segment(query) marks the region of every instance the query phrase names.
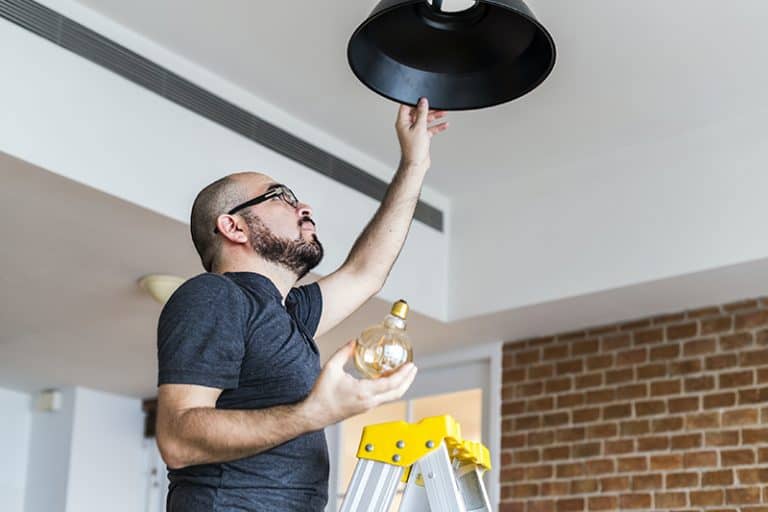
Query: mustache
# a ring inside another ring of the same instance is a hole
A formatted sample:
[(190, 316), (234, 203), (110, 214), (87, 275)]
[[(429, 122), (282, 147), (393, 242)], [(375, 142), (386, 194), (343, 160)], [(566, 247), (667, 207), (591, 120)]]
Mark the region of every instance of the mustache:
[(313, 227), (316, 227), (316, 224), (310, 217), (306, 216), (304, 217), (303, 217), (299, 220), (298, 225), (300, 227), (306, 222), (312, 223)]

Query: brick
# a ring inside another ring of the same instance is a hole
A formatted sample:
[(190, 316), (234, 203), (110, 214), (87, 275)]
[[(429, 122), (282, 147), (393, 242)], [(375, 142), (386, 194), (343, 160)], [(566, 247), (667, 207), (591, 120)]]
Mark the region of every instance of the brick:
[(762, 349), (760, 350), (744, 351), (740, 353), (740, 366), (763, 366), (768, 365), (768, 349)]
[(705, 368), (708, 370), (718, 370), (733, 367), (738, 365), (738, 358), (736, 354), (725, 354), (723, 355), (713, 356), (705, 358)]
[(669, 369), (668, 371), (669, 375), (686, 375), (700, 372), (702, 368), (702, 362), (698, 359), (689, 359), (687, 360), (669, 362)]
[(651, 427), (653, 433), (670, 432), (680, 430), (683, 428), (683, 417), (667, 417), (653, 420)]
[(588, 497), (588, 510), (592, 511), (613, 510), (617, 510), (618, 506), (618, 497), (614, 496), (594, 496), (592, 497)]
[(633, 371), (630, 369), (624, 369), (620, 370), (615, 370), (606, 372), (606, 378), (605, 382), (607, 386), (608, 385), (617, 384), (633, 380)]
[(764, 329), (757, 331), (755, 334), (755, 340), (756, 344), (763, 346), (768, 345), (768, 329)]
[(687, 495), (683, 492), (663, 492), (654, 494), (654, 505), (656, 509), (665, 508), (681, 508), (686, 506), (687, 500)]
[(734, 479), (732, 470), (721, 470), (715, 471), (704, 472), (702, 475), (702, 487), (715, 487), (719, 486), (721, 487), (733, 485)]
[(611, 367), (614, 365), (614, 358), (613, 354), (605, 354), (596, 356), (587, 358), (586, 363), (587, 370), (591, 371), (603, 369)]
[(737, 330), (748, 329), (752, 329), (763, 326), (768, 325), (768, 310), (755, 311), (755, 312), (738, 314), (735, 317), (734, 328)]
[(602, 344), (602, 351), (606, 352), (621, 349), (630, 346), (631, 342), (631, 336), (628, 334), (618, 334), (604, 337), (601, 342)]
[(698, 333), (698, 322), (692, 322), (684, 324), (667, 326), (666, 331), (666, 337), (669, 341), (695, 337)]
[(647, 380), (655, 378), (667, 376), (667, 365), (663, 364), (654, 364), (642, 366), (637, 368), (637, 376), (638, 380)]
[(576, 360), (572, 360), (560, 362), (556, 363), (556, 369), (557, 375), (564, 375), (576, 373), (581, 373), (583, 370), (583, 359), (577, 359)]
[(674, 436), (671, 439), (671, 450), (676, 451), (685, 450), (695, 448), (700, 448), (702, 445), (702, 441), (703, 437), (702, 433), (697, 433), (695, 434), (689, 434)]
[(655, 451), (663, 451), (669, 449), (669, 437), (660, 436), (651, 437), (641, 438), (637, 439), (637, 448), (638, 452)]
[(651, 397), (673, 395), (680, 394), (682, 387), (682, 382), (677, 379), (673, 380), (668, 380), (656, 382), (651, 383)]
[(536, 446), (553, 444), (555, 439), (554, 432), (550, 430), (546, 430), (542, 431), (536, 431), (528, 433), (527, 446)]
[(671, 314), (666, 314), (655, 317), (651, 319), (652, 323), (655, 325), (671, 323), (680, 322), (684, 320), (686, 316), (685, 313), (673, 313)]
[(582, 480), (575, 480), (571, 481), (570, 494), (583, 494), (594, 493), (598, 491), (598, 481), (595, 479), (584, 479)]
[(699, 478), (699, 474), (695, 472), (690, 472), (688, 473), (670, 473), (666, 475), (666, 488), (670, 489), (675, 488), (692, 488), (698, 486)]
[(759, 305), (758, 301), (750, 299), (726, 304), (722, 306), (723, 310), (727, 312), (733, 312), (740, 311), (757, 308)]
[(619, 496), (621, 510), (640, 509), (646, 509), (651, 507), (652, 500), (650, 494), (624, 494)]
[(582, 389), (598, 387), (603, 385), (603, 373), (592, 373), (592, 374), (576, 376), (575, 381), (575, 385), (576, 389)]
[(564, 464), (558, 464), (556, 468), (556, 478), (571, 478), (584, 476), (586, 472), (584, 463), (568, 463)]
[(539, 362), (541, 358), (541, 349), (535, 349), (527, 351), (518, 353), (515, 357), (516, 364), (520, 366), (524, 366)]
[(629, 490), (630, 481), (630, 477), (609, 477), (607, 478), (602, 478), (600, 482), (602, 492), (607, 493), (619, 492)]
[(534, 484), (518, 484), (512, 486), (510, 493), (511, 497), (516, 498), (526, 498), (533, 497), (538, 495), (538, 485)]
[(655, 347), (650, 351), (650, 361), (652, 362), (662, 360), (674, 359), (680, 356), (681, 349), (680, 345), (676, 344), (671, 344)]
[(686, 393), (695, 393), (714, 389), (715, 385), (715, 380), (713, 376), (709, 375), (704, 375), (706, 376), (694, 377), (686, 379), (685, 378), (684, 387)]
[(618, 352), (616, 355), (616, 366), (620, 367), (625, 366), (634, 365), (646, 362), (648, 356), (648, 352), (646, 348), (639, 348)]
[(722, 415), (722, 427), (748, 425), (758, 423), (759, 413), (758, 409), (744, 409), (742, 410), (725, 411)]
[(762, 467), (764, 468), (756, 468), (740, 469), (736, 471), (739, 483), (743, 485), (765, 484), (768, 483), (768, 468)]
[(570, 458), (570, 446), (556, 446), (543, 449), (542, 456), (542, 460), (546, 461), (550, 461), (561, 460)]
[(580, 441), (586, 438), (586, 429), (583, 427), (572, 427), (558, 430), (556, 434), (557, 441), (561, 443), (566, 442)]
[(729, 392), (727, 393), (720, 393), (712, 394), (704, 396), (704, 408), (707, 409), (729, 407), (735, 405), (736, 401), (736, 394), (733, 392)]
[(572, 408), (576, 406), (583, 405), (585, 402), (585, 394), (581, 393), (571, 393), (573, 394), (559, 395), (557, 397), (556, 403), (557, 408)]
[(648, 463), (647, 458), (643, 457), (628, 457), (624, 458), (618, 458), (618, 472), (622, 473), (625, 472), (639, 472), (646, 471)]
[(523, 481), (525, 478), (525, 469), (521, 467), (522, 468), (506, 468), (502, 470), (500, 474), (500, 478), (501, 482), (514, 482)]
[(701, 334), (704, 335), (720, 333), (726, 332), (731, 330), (733, 326), (733, 317), (729, 315), (722, 316), (711, 318), (701, 320)]
[(768, 387), (762, 387), (764, 388), (744, 389), (738, 391), (738, 401), (739, 405), (752, 404), (756, 404), (764, 402), (768, 402)]
[(632, 485), (631, 483), (632, 490), (653, 490), (661, 488), (663, 484), (662, 481), (662, 475), (656, 474), (650, 474), (646, 475), (636, 475), (632, 477)]
[(576, 511), (581, 512), (584, 508), (584, 504), (585, 500), (582, 498), (570, 498), (566, 499), (561, 499), (557, 500), (556, 505), (556, 512), (567, 512)]
[(652, 344), (662, 342), (664, 339), (664, 332), (662, 328), (655, 328), (649, 330), (634, 332), (633, 335), (633, 343), (635, 346), (647, 344)]
[(513, 402), (506, 402), (502, 404), (502, 416), (514, 415), (518, 415), (525, 412), (526, 402), (524, 401), (515, 401)]
[(705, 432), (705, 446), (735, 446), (739, 444), (739, 431), (717, 431), (715, 432)]
[(618, 331), (618, 325), (613, 324), (611, 325), (594, 327), (587, 330), (587, 335), (591, 336), (596, 335), (601, 335), (609, 333), (614, 333)]
[(707, 307), (686, 312), (687, 318), (696, 318), (709, 317), (721, 314), (721, 309), (718, 307)]
[(631, 404), (620, 404), (618, 405), (608, 406), (603, 408), (603, 415), (602, 413), (603, 420), (607, 420), (625, 418), (632, 416), (632, 409)]
[(584, 409), (578, 409), (573, 411), (573, 423), (582, 423), (591, 422), (595, 421), (600, 418), (600, 408), (586, 408)]
[(533, 416), (527, 416), (523, 417), (515, 418), (514, 423), (515, 425), (514, 430), (518, 431), (522, 430), (526, 430), (540, 428), (542, 424), (541, 416), (535, 415)]
[(751, 345), (753, 342), (753, 334), (750, 332), (744, 332), (736, 334), (730, 335), (720, 337), (720, 347), (722, 351), (739, 350)]
[(615, 472), (614, 460), (610, 459), (600, 459), (596, 460), (586, 461), (586, 470), (589, 475), (595, 475), (606, 474)]
[(662, 400), (657, 400), (655, 401), (649, 401), (635, 402), (635, 412), (636, 416), (642, 416), (655, 415), (662, 414), (666, 412), (666, 403)]
[(564, 425), (569, 422), (569, 414), (566, 412), (560, 412), (562, 413), (549, 414), (545, 414), (542, 419), (542, 422), (545, 427), (554, 427)]
[(633, 452), (635, 450), (634, 443), (634, 439), (626, 439), (628, 440), (612, 441), (606, 441), (604, 450), (606, 455), (624, 454)]
[(672, 454), (670, 455), (655, 455), (650, 457), (650, 467), (651, 471), (669, 471), (683, 468), (683, 454)]
[(569, 348), (567, 344), (557, 344), (559, 345), (548, 346), (543, 349), (542, 359), (546, 361), (550, 361), (559, 359), (563, 359), (569, 357)]
[(753, 444), (763, 444), (768, 443), (768, 428), (763, 428), (761, 429), (744, 429), (742, 432), (742, 443), (746, 445)]
[(648, 396), (648, 387), (646, 383), (642, 383), (640, 384), (634, 384), (621, 386), (616, 389), (616, 394), (620, 397), (625, 400), (631, 400), (639, 398), (644, 398)]
[(503, 449), (524, 447), (525, 443), (526, 434), (520, 434), (516, 435), (504, 435), (502, 438), (502, 447)]
[(549, 465), (539, 465), (526, 468), (526, 480), (537, 480), (548, 479), (552, 477), (554, 473), (553, 466)]
[(560, 496), (567, 495), (569, 491), (569, 486), (567, 482), (545, 482), (541, 484), (540, 493), (543, 496)]
[(691, 506), (704, 507), (722, 505), (724, 500), (724, 494), (723, 490), (708, 490), (706, 491), (692, 491), (689, 493)]
[[(516, 383), (525, 381), (526, 377), (526, 372), (525, 368), (511, 368), (503, 371), (502, 376), (502, 380), (504, 385), (512, 383)], [(504, 368), (508, 368), (512, 364), (508, 365), (505, 364)]]
[(738, 488), (726, 489), (726, 503), (732, 505), (755, 504), (760, 503), (761, 492), (759, 487), (749, 487), (747, 488)]
[(758, 460), (759, 464), (768, 463), (768, 447), (764, 448), (759, 448), (758, 451)]
[(572, 446), (571, 455), (572, 458), (587, 458), (599, 456), (601, 451), (601, 445), (598, 441), (594, 443), (587, 443), (579, 444)]
[(596, 354), (599, 350), (599, 343), (598, 339), (591, 339), (583, 341), (577, 342), (572, 345), (571, 352), (572, 357), (583, 356), (587, 355)]
[(686, 430), (694, 430), (720, 428), (720, 415), (716, 412), (711, 413), (701, 413), (688, 415), (686, 418)]
[(540, 461), (540, 455), (539, 450), (535, 449), (531, 450), (524, 450), (513, 453), (513, 459), (514, 463), (519, 464), (525, 464), (536, 463)]
[(542, 365), (532, 366), (528, 368), (528, 380), (538, 380), (543, 379), (550, 378), (554, 376), (554, 364), (544, 364)]
[(621, 422), (620, 427), (621, 436), (626, 437), (636, 437), (640, 435), (650, 433), (650, 422), (647, 420), (634, 420), (630, 421)]
[(685, 412), (697, 411), (699, 408), (700, 401), (699, 397), (695, 396), (694, 397), (678, 398), (668, 400), (668, 409), (670, 414)]
[(569, 376), (564, 378), (550, 380), (546, 381), (545, 390), (547, 394), (551, 394), (568, 391), (572, 390), (572, 380)]
[(587, 428), (587, 437), (590, 439), (602, 439), (616, 437), (618, 434), (618, 425), (614, 423), (606, 423), (591, 426)]
[(542, 394), (544, 390), (543, 382), (530, 382), (532, 383), (527, 383), (516, 386), (516, 397), (530, 397)]
[(579, 331), (574, 331), (557, 335), (556, 338), (557, 341), (571, 341), (581, 339), (586, 336), (586, 331), (581, 330)]
[(526, 413), (543, 412), (548, 411), (554, 409), (554, 398), (550, 396), (528, 401), (526, 409)]
[(684, 465), (686, 469), (693, 469), (705, 467), (716, 467), (718, 462), (718, 455), (716, 451), (707, 451), (705, 452), (693, 452), (684, 454)]
[(642, 328), (648, 327), (651, 325), (651, 321), (648, 317), (644, 319), (639, 319), (624, 323), (619, 326), (620, 330), (624, 331), (641, 329)]
[(752, 386), (754, 383), (754, 372), (750, 370), (745, 371), (733, 372), (719, 375), (719, 387), (722, 389), (728, 388)]
[(743, 465), (751, 465), (755, 463), (755, 451), (751, 449), (739, 449), (735, 450), (725, 450), (721, 452), (721, 465), (724, 467)]

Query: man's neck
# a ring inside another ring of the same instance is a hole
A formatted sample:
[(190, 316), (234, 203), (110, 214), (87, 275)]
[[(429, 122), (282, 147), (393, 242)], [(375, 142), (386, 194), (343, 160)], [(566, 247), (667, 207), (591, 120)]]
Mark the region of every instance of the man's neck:
[(296, 274), (286, 268), (271, 262), (259, 258), (243, 262), (232, 262), (226, 263), (217, 268), (214, 272), (222, 274), (226, 272), (252, 272), (257, 273), (266, 277), (272, 282), (281, 294), (283, 305), (285, 302), (285, 298), (295, 284), (297, 280)]

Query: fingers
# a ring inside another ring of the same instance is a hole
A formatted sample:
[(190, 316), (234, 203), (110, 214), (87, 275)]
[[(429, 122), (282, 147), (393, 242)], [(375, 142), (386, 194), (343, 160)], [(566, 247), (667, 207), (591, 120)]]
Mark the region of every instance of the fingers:
[(377, 396), (378, 403), (381, 404), (399, 399), (404, 395), (411, 385), (416, 377), (417, 371), (415, 367), (411, 371), (407, 373), (405, 379), (401, 382), (393, 389), (387, 392), (382, 393)]
[(362, 381), (360, 385), (366, 387), (365, 391), (371, 394), (374, 400), (377, 405), (386, 402), (399, 398), (408, 388), (417, 374), (417, 368), (412, 363), (408, 363), (390, 375), (379, 379)]
[(431, 137), (448, 129), (449, 125), (449, 123), (447, 122), (443, 122), (428, 128), (428, 132), (430, 136)]
[(428, 101), (426, 97), (422, 97), (419, 101), (416, 108), (417, 108), (415, 123), (417, 125), (426, 125), (429, 112), (429, 106)]

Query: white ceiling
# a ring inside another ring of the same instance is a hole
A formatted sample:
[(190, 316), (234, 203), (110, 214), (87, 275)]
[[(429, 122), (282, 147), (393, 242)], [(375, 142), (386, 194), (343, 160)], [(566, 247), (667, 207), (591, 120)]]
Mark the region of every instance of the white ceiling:
[[(528, 2), (554, 36), (559, 50), (557, 68), (543, 86), (519, 101), (484, 111), (451, 114), (453, 129), (436, 143), (428, 185), (453, 199), (452, 215), (463, 215), (469, 182), (481, 178), (485, 189), (502, 187), (525, 176), (546, 172), (556, 177), (575, 161), (593, 161), (596, 155), (641, 143), (652, 151), (654, 141), (663, 141), (752, 112), (768, 88), (768, 33), (763, 30), (768, 4), (761, 0), (742, 0), (734, 9), (712, 0), (644, 1), (542, 0)], [(191, 277), (201, 270), (188, 236), (188, 226), (0, 153), (0, 235), (6, 243), (0, 245), (0, 387), (28, 390), (75, 384), (138, 396), (152, 396), (155, 388), (155, 325), (160, 308), (136, 287), (135, 280), (149, 272), (167, 272)], [(174, 0), (81, 0), (79, 2), (237, 84), (292, 115), (383, 162), (396, 161), (397, 149), (393, 128), (395, 107), (357, 82), (347, 67), (345, 52), (348, 37), (369, 12), (374, 3), (344, 0), (281, 2)], [(768, 258), (746, 263), (592, 294), (549, 301), (445, 324), (414, 313), (410, 326), (418, 356), (473, 344), (547, 334), (761, 294), (768, 288), (757, 276), (768, 276)], [(381, 316), (387, 305), (375, 299), (319, 342), (324, 354)]]

